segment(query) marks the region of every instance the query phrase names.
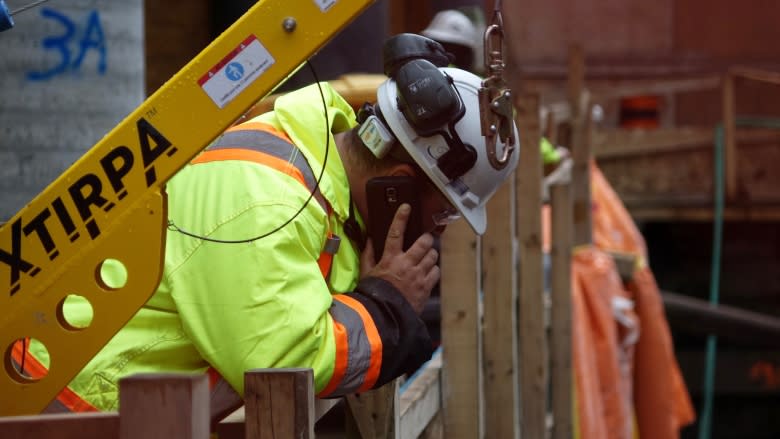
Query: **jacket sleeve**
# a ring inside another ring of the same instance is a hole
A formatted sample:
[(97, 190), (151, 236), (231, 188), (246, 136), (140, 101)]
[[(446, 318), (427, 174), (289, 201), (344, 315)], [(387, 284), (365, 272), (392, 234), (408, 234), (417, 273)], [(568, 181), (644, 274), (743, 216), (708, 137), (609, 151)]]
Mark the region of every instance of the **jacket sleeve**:
[[(334, 296), (330, 311), (336, 332), (336, 367), (329, 383), (317, 396), (324, 397), (360, 392), (380, 386), (405, 373), (411, 373), (431, 357), (433, 350), (432, 342), (425, 325), (401, 294), (391, 283), (378, 278), (366, 277), (360, 281), (354, 292)], [(337, 336), (342, 327), (345, 336)]]

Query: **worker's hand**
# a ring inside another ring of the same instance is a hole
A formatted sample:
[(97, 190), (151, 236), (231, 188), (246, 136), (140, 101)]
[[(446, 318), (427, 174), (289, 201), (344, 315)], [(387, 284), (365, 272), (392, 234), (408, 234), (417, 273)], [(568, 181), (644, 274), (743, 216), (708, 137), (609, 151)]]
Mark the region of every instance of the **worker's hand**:
[(433, 248), (434, 240), (432, 235), (428, 233), (423, 234), (405, 253), (402, 249), (404, 233), (411, 209), (408, 204), (402, 204), (397, 211), (389, 229), (384, 248), (384, 252), (379, 262), (375, 264), (373, 246), (370, 239), (361, 256), (361, 275), (381, 278), (393, 284), (401, 293), (412, 307), (420, 315), (432, 289), (440, 278), (440, 270), (436, 263), (438, 259), (438, 252)]

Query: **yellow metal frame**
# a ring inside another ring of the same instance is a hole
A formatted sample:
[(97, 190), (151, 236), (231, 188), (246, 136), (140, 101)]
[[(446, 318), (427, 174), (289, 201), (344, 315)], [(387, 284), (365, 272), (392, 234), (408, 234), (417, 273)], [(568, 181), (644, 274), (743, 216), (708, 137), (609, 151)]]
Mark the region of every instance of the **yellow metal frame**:
[[(0, 347), (4, 362), (0, 374), (0, 416), (39, 413), (152, 295), (161, 276), (167, 215), (164, 186), (171, 177), (258, 100), (269, 92), (374, 0), (261, 0), (109, 133), (35, 199), (0, 228)], [(18, 339), (35, 338), (47, 347), (50, 358), (49, 374), (35, 382), (18, 373), (11, 360), (11, 350)], [(62, 301), (72, 293), (90, 301), (95, 314), (89, 327), (79, 330), (68, 324), (61, 311)], [(100, 279), (100, 266), (107, 258), (121, 261), (128, 273), (128, 282), (120, 289), (112, 289)], [(230, 60), (251, 61), (242, 72), (230, 71), (234, 83), (224, 78)]]

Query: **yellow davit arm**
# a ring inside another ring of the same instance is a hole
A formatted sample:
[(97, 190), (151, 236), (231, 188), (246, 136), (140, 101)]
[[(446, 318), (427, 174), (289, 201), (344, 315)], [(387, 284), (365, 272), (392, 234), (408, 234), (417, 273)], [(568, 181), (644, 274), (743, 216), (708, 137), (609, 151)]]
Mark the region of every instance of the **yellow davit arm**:
[[(261, 0), (108, 134), (35, 199), (0, 229), (0, 351), (3, 355), (3, 367), (0, 376), (0, 415), (38, 414), (77, 373), (143, 305), (155, 290), (161, 275), (166, 223), (165, 182), (258, 100), (263, 97), (370, 4), (373, 0)], [(18, 340), (32, 338), (44, 343), (50, 355), (48, 375), (34, 381), (19, 373), (13, 362), (12, 351)], [(94, 315), (88, 328), (77, 328), (69, 324), (61, 306), (68, 295), (80, 295), (91, 303)], [(122, 262), (129, 276), (124, 286), (108, 285), (100, 278), (100, 265), (109, 258)]]

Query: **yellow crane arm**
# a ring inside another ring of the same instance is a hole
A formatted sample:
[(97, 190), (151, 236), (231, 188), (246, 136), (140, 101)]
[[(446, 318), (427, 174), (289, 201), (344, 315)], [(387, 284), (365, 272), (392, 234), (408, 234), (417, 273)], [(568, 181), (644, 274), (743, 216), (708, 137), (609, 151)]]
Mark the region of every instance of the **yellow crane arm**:
[[(370, 4), (373, 0), (261, 0), (111, 131), (21, 211), (0, 228), (0, 351), (3, 355), (3, 367), (0, 376), (0, 416), (39, 413), (76, 374), (145, 303), (157, 287), (161, 275), (166, 223), (165, 183), (260, 98), (269, 92)], [(13, 348), (29, 338), (39, 340), (49, 352), (48, 374), (36, 381), (19, 372), (12, 359)], [(63, 313), (63, 303), (70, 294), (84, 297), (93, 307), (93, 318), (87, 328), (74, 327)], [(118, 260), (127, 272), (127, 282), (120, 286), (105, 283), (99, 271), (105, 260)]]

